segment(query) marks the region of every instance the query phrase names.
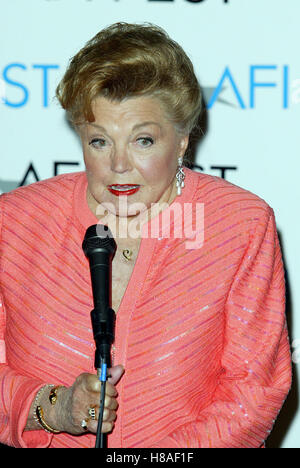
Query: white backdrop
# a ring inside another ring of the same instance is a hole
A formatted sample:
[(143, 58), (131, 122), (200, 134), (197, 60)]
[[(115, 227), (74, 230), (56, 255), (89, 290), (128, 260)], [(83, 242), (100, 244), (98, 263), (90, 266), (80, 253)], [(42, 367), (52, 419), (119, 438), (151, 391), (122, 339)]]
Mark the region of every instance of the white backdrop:
[(54, 99), (55, 88), (69, 60), (86, 41), (104, 27), (116, 21), (139, 22), (152, 22), (161, 26), (182, 45), (192, 60), (203, 89), (208, 109), (208, 132), (198, 150), (196, 162), (207, 173), (221, 176), (223, 166), (223, 174), (227, 180), (250, 190), (266, 200), (274, 209), (280, 234), (289, 283), (288, 315), (294, 354), (294, 382), (293, 389), (278, 420), (270, 446), (278, 445), (283, 448), (300, 447), (300, 414), (297, 410), (298, 402), (298, 360), (300, 363), (300, 319), (296, 312), (300, 305), (299, 243), (299, 227), (298, 204), (300, 199), (298, 178), (300, 166), (299, 150), (300, 68), (298, 46), (300, 39), (299, 19), (300, 0), (50, 0), (0, 0), (0, 152), (0, 193), (59, 173), (83, 170), (79, 142), (66, 123), (64, 113)]

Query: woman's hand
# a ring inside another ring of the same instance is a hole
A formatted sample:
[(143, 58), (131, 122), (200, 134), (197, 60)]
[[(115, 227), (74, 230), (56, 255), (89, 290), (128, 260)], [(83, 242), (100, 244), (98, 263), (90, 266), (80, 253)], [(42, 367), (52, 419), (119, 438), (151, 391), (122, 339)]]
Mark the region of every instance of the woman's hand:
[[(96, 375), (85, 373), (79, 376), (71, 387), (67, 388), (60, 388), (58, 392), (58, 396), (56, 405), (49, 409), (49, 414), (45, 413), (45, 421), (52, 427), (62, 432), (66, 432), (74, 435), (78, 435), (88, 432), (96, 433), (97, 429), (99, 412), (101, 383)], [(115, 385), (120, 379), (125, 371), (121, 365), (109, 368), (108, 373), (111, 377), (106, 381), (106, 389), (105, 404), (103, 416), (102, 432), (107, 433), (113, 429), (115, 420), (117, 415), (117, 392)], [(89, 408), (95, 408), (95, 414), (96, 418), (94, 421), (89, 415)], [(84, 419), (87, 423), (87, 430), (80, 425)]]

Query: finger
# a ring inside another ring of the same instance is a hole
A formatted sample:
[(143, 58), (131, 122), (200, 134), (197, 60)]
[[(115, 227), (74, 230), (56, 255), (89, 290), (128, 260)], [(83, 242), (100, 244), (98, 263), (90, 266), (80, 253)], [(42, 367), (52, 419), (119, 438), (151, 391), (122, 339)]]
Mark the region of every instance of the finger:
[(101, 389), (101, 383), (96, 375), (92, 374), (85, 374), (85, 378), (84, 381), (85, 385), (85, 389), (90, 392), (95, 392), (99, 393)]
[(116, 412), (111, 410), (105, 409), (103, 413), (103, 422), (110, 422), (115, 421), (116, 417)]
[[(103, 412), (103, 422), (110, 422), (115, 420), (117, 416), (117, 415), (116, 411), (110, 408), (105, 408)], [(85, 419), (88, 420), (92, 425), (93, 421), (98, 421), (99, 419), (99, 408), (95, 407), (95, 411), (94, 416), (93, 418), (90, 413), (88, 418)]]
[[(101, 433), (106, 433), (111, 432), (114, 426), (114, 421), (106, 421), (102, 423)], [(98, 423), (98, 421), (89, 421), (88, 427), (88, 431), (95, 434), (97, 433)]]
[(113, 398), (107, 395), (106, 395), (104, 403), (104, 406), (105, 408), (114, 410), (117, 409), (118, 405), (118, 400), (117, 402), (116, 398)]
[(125, 370), (123, 366), (121, 365), (116, 365), (118, 366), (111, 367), (108, 371), (108, 375), (110, 375), (109, 379), (108, 377), (108, 382), (114, 385), (116, 385), (121, 378), (124, 373)]
[(111, 383), (107, 382), (106, 385), (105, 394), (106, 396), (115, 397), (117, 396), (117, 391), (115, 387)]
[(116, 398), (112, 398), (106, 395), (104, 405), (107, 409), (115, 410), (117, 409), (119, 405), (118, 404), (118, 400), (117, 402)]
[(112, 431), (114, 426), (114, 422), (113, 421), (111, 422), (104, 422), (102, 425), (102, 433), (108, 433)]

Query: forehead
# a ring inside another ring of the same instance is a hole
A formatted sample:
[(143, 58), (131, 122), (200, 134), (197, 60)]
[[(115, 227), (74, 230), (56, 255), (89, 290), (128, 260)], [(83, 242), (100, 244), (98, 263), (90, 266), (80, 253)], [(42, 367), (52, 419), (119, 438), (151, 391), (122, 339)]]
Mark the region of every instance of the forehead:
[(131, 98), (121, 101), (113, 101), (103, 97), (99, 97), (93, 101), (92, 107), (95, 119), (95, 124), (104, 125), (114, 125), (127, 127), (134, 126), (147, 122), (151, 122), (159, 124), (161, 126), (172, 126), (168, 120), (161, 104), (158, 99), (149, 97), (143, 97)]

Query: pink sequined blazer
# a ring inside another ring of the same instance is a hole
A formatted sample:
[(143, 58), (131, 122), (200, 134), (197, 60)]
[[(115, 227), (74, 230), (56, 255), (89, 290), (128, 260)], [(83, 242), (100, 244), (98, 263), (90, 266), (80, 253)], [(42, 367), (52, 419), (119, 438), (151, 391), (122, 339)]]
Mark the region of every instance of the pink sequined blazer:
[[(171, 218), (170, 236), (165, 236), (163, 229), (143, 238), (131, 278), (117, 314), (115, 348), (115, 364), (123, 364), (126, 372), (118, 385), (119, 410), (115, 428), (108, 438), (108, 447), (259, 448), (264, 444), (290, 388), (291, 374), (290, 353), (285, 318), (285, 289), (282, 259), (276, 231), (273, 210), (259, 197), (217, 177), (196, 173), (186, 169), (186, 185), (181, 196), (174, 199), (181, 207), (188, 206), (190, 220), (184, 220), (197, 230), (201, 241), (197, 248), (187, 248), (186, 239), (172, 233), (184, 219), (177, 212)], [(1, 258), (0, 263), (0, 442), (18, 447), (94, 447), (96, 437), (91, 434), (74, 437), (65, 433), (51, 435), (43, 431), (23, 432), (30, 407), (37, 390), (47, 383), (70, 385), (81, 372), (93, 372), (94, 348), (90, 319), (92, 304), (89, 267), (81, 247), (86, 228), (98, 221), (87, 207), (86, 196), (87, 180), (84, 172), (57, 177), (21, 188), (0, 197)], [(196, 206), (205, 208), (203, 222), (195, 221)]]

